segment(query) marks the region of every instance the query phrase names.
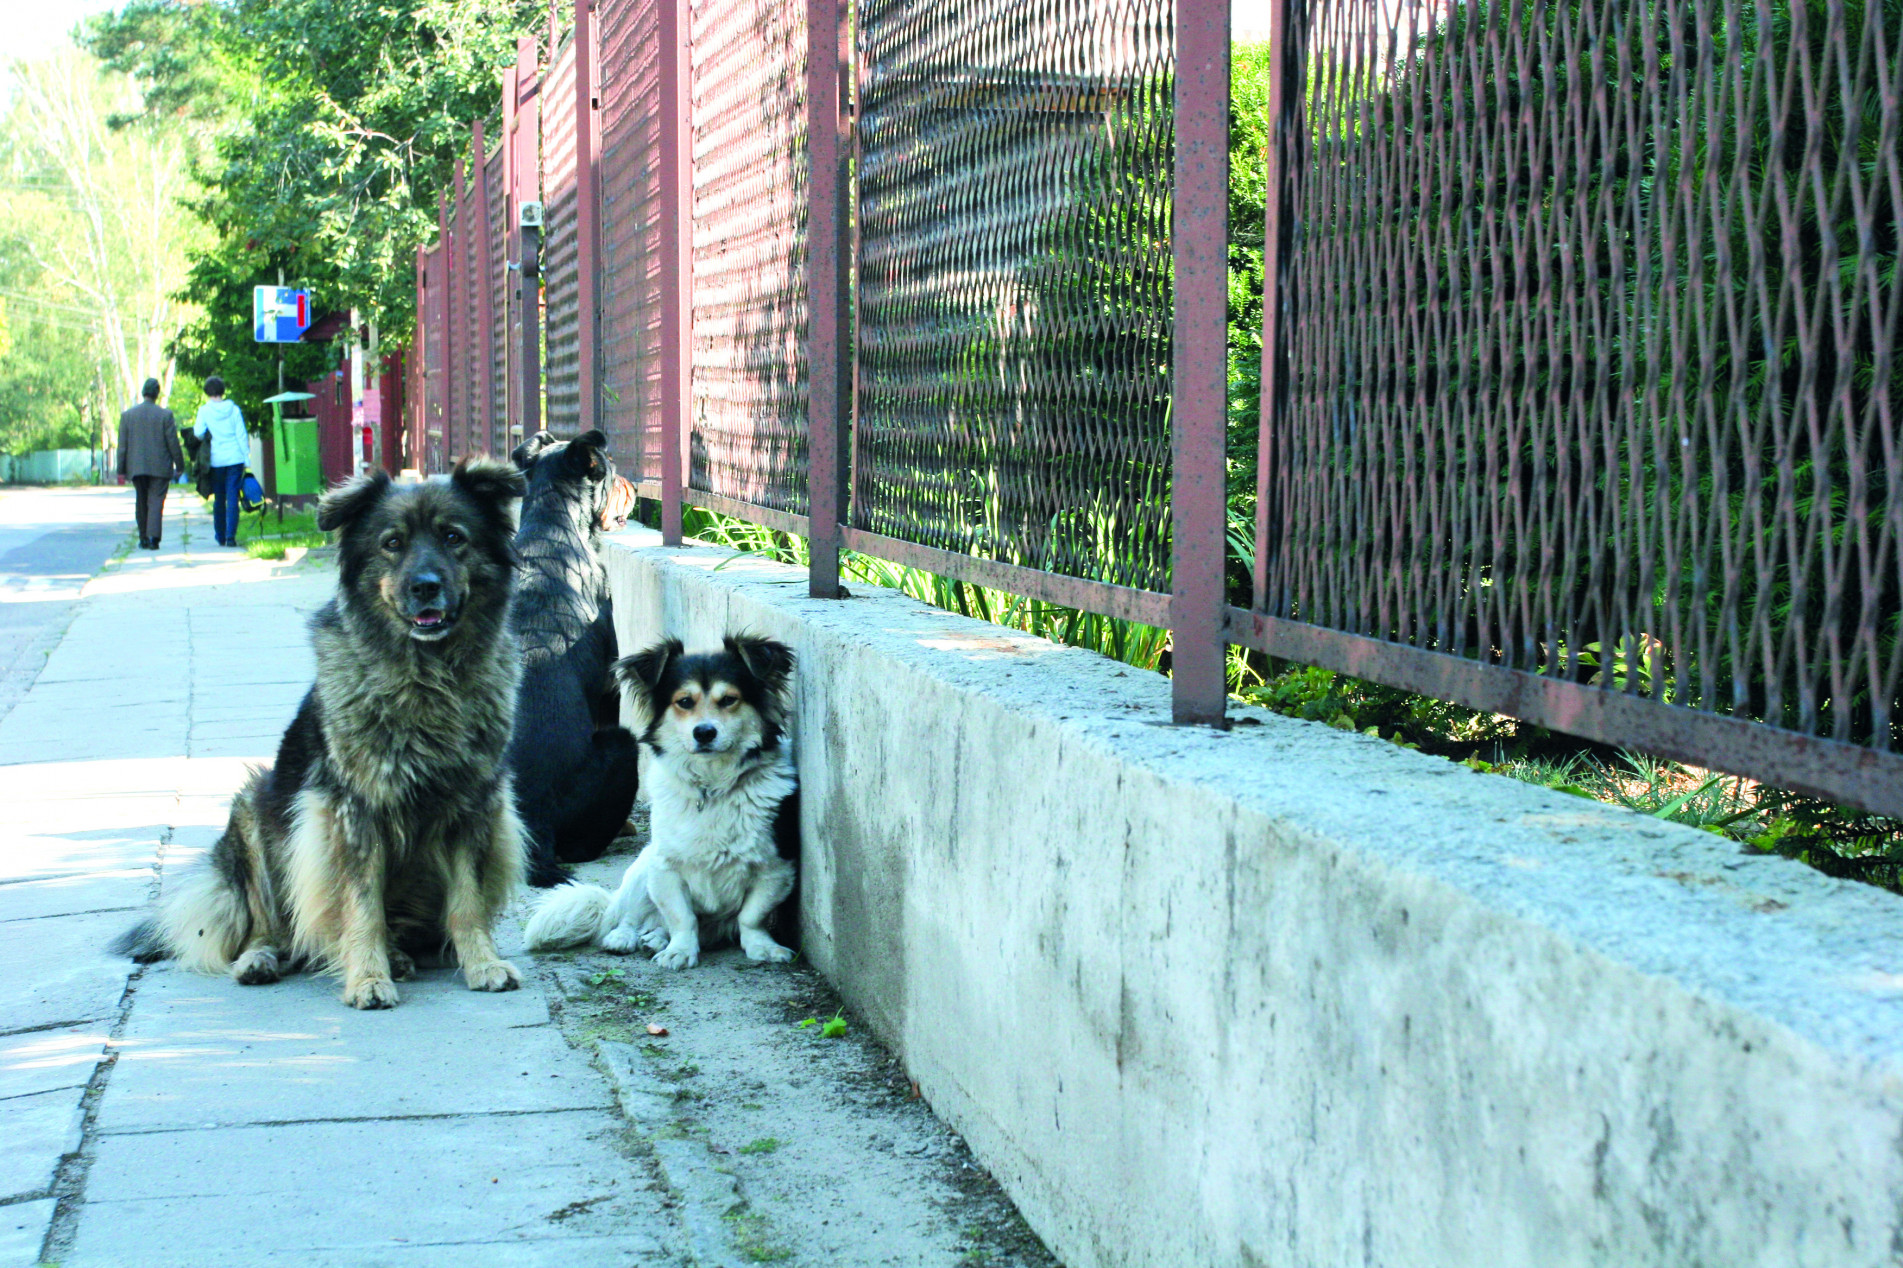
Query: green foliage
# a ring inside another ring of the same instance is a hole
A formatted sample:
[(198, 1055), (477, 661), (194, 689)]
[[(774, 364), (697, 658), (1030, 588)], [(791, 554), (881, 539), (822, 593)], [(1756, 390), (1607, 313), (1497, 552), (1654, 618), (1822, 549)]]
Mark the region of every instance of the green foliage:
[[(842, 552), (841, 570), (844, 580), (896, 589), (932, 606), (1036, 635), (1065, 645), (1085, 647), (1137, 668), (1154, 671), (1164, 667), (1169, 631), (973, 585), (855, 552)], [(686, 507), (682, 516), (685, 535), (740, 551), (760, 554), (778, 562), (805, 567), (810, 555), (804, 538), (698, 508)]]
[[(86, 333), (44, 311), (10, 304), (0, 296), (0, 450), (17, 455), (46, 449), (90, 447), (96, 440), (96, 429), (88, 408), (95, 380), (96, 362)], [(5, 258), (5, 246), (0, 244), (0, 261)]]
[[(529, 0), (249, 0), (197, 5), (180, 0), (134, 0), (122, 10), (93, 21), (87, 42), (109, 65), (138, 76), (146, 86), (147, 115), (169, 113), (202, 121), (210, 132), (198, 172), (207, 192), (192, 207), (215, 241), (194, 254), (186, 291), (207, 313), (179, 342), (181, 360), (194, 374), (222, 373), (241, 401), (260, 399), (276, 387), (276, 354), (250, 342), (250, 287), (279, 280), (311, 287), (320, 314), (356, 307), (399, 338), (414, 318), (413, 251), (435, 234), (437, 199), (448, 189), (455, 157), (468, 151), (470, 124), (496, 109), (500, 70), (513, 62), (517, 35), (545, 30), (545, 8)], [(290, 349), (290, 379), (308, 378), (325, 365), (321, 349)]]
[(767, 1154), (777, 1151), (783, 1143), (777, 1138), (771, 1137), (763, 1137), (752, 1141), (746, 1145), (740, 1146), (737, 1152), (741, 1154), (752, 1155)]
[[(296, 548), (309, 549), (326, 546), (330, 536), (316, 527), (314, 511), (295, 511), (284, 513), (281, 523), (276, 509), (267, 503), (263, 510), (240, 516), (239, 535), (247, 554), (253, 558), (275, 561), (284, 559), (289, 550)], [(201, 499), (208, 513), (213, 505), (209, 499)]]

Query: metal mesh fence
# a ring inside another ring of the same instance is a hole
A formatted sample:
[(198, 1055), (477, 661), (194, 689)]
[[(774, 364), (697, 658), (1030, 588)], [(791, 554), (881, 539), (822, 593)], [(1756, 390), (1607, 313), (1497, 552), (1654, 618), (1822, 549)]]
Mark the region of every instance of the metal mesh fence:
[(580, 417), (579, 342), (581, 326), (577, 304), (576, 105), (575, 63), (576, 47), (572, 40), (565, 44), (542, 78), (540, 95), (543, 193), (545, 214), (543, 272), (546, 313), (545, 356), (546, 427), (560, 436), (576, 433)]
[(861, 0), (859, 103), (857, 420), (851, 522), (860, 529), (1000, 561), (1151, 590), (1169, 590), (1172, 5), (1170, 0), (963, 0), (924, 6), (900, 0)]
[(506, 455), (512, 447), (507, 442), (507, 402), (509, 375), (509, 354), (507, 340), (510, 281), (508, 266), (508, 205), (504, 145), (500, 143), (484, 158), (482, 172), (487, 210), (489, 314), (485, 355), (489, 366), (488, 395), (484, 446), (491, 455)]
[(693, 227), (691, 441), (691, 487), (782, 511), (806, 512), (806, 309), (805, 237), (807, 176), (804, 87), (806, 37), (803, 5), (767, 0), (695, 0), (692, 6)]
[(1281, 159), (1288, 172), (1279, 383), (1271, 425), (1266, 586), (1257, 608), (1277, 616), (1884, 750), (1897, 747), (1903, 648), (1903, 502), (1899, 502), (1897, 251), (1902, 198), (1903, 9), (1859, 0), (1657, 3), (1478, 0), (1447, 8), (1369, 0), (1296, 0), (1289, 40), (1308, 90), (1290, 93)]
[(659, 96), (659, 13), (655, 0), (635, 0), (600, 10), (601, 230), (600, 328), (601, 425), (611, 438), (617, 467), (632, 480), (658, 481), (660, 477), (659, 344), (660, 299), (658, 142)]

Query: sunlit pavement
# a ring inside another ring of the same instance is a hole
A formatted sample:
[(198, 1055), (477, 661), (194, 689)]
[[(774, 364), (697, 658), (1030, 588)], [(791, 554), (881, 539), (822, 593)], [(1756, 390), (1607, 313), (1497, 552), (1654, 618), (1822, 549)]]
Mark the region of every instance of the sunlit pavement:
[[(227, 802), (249, 762), (268, 761), (311, 676), (305, 620), (329, 596), (335, 573), (327, 566), (263, 562), (215, 545), (197, 498), (172, 496), (161, 552), (131, 551), (87, 581), (60, 574), (70, 619), (17, 703), (0, 718), (0, 1142), (0, 1266), (50, 1259), (64, 1265), (331, 1263), (623, 1264), (665, 1260), (655, 1234), (665, 1217), (608, 1143), (616, 1126), (602, 1082), (560, 1038), (537, 991), (478, 996), (447, 969), (426, 970), (393, 1013), (357, 1013), (342, 1006), (330, 979), (301, 977), (254, 989), (157, 966), (141, 971), (104, 948), (222, 830)], [(32, 516), (66, 514), (75, 498), (0, 496), (0, 546), (18, 552), (40, 538)], [(129, 526), (130, 491), (81, 491), (81, 527)], [(0, 608), (53, 602), (25, 584), (0, 591)], [(581, 1202), (573, 1218), (548, 1218)]]

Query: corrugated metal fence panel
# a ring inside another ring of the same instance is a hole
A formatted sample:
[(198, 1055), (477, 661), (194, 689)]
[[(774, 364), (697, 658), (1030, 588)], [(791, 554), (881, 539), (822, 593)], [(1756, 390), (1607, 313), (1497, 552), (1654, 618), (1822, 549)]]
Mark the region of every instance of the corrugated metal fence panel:
[(423, 307), (424, 326), (419, 335), (423, 362), (422, 373), (423, 391), (420, 446), (413, 456), (425, 474), (444, 471), (444, 433), (449, 373), (447, 250), (441, 243), (425, 253), (425, 303)]
[(478, 272), (475, 234), (480, 231), (475, 222), (474, 201), (466, 181), (458, 181), (459, 199), (452, 225), (454, 253), (451, 278), (452, 330), (451, 340), (452, 382), (448, 426), (448, 452), (451, 463), (470, 455), (478, 386), (476, 297), (481, 278)]
[(601, 179), (601, 427), (611, 436), (617, 466), (633, 480), (660, 480), (659, 413), (659, 323), (660, 319), (658, 138), (659, 98), (659, 11), (655, 0), (631, 0), (600, 9)]
[(853, 527), (956, 552), (1153, 591), (1169, 591), (1172, 5), (1169, 0), (938, 0), (860, 0), (857, 421), (851, 516)]
[(691, 487), (795, 514), (806, 510), (806, 215), (808, 170), (805, 139), (805, 6), (770, 0), (693, 0), (692, 9), (693, 225)]
[(356, 474), (357, 456), (360, 451), (353, 422), (348, 380), (344, 374), (334, 371), (306, 383), (305, 390), (313, 394), (308, 406), (317, 423), (320, 468), (325, 487), (332, 486)]
[(1897, 229), (1903, 221), (1903, 23), (1894, 4), (1634, 6), (1613, 0), (1554, 5), (1478, 0), (1444, 10), (1364, 0), (1295, 0), (1291, 47), (1307, 51), (1307, 95), (1293, 93), (1284, 152), (1295, 231), (1284, 242), (1282, 399), (1274, 420), (1266, 584), (1257, 606), (1270, 615), (1883, 750), (1903, 748), (1903, 522)]
[(509, 453), (508, 441), (508, 308), (510, 304), (510, 271), (508, 267), (508, 176), (500, 142), (481, 163), (481, 175), (489, 200), (489, 346), (482, 351), (489, 360), (489, 435), (485, 441), (491, 453)]
[(543, 268), (546, 321), (545, 393), (547, 430), (569, 437), (578, 431), (580, 392), (578, 368), (580, 326), (577, 304), (576, 128), (575, 43), (569, 41), (543, 76), (540, 98), (545, 219)]
[(507, 414), (509, 365), (508, 346), (511, 276), (508, 266), (508, 196), (503, 145), (500, 141), (484, 160), (482, 174), (485, 184), (488, 220), (489, 277), (485, 280), (490, 289), (491, 315), (488, 346), (482, 351), (490, 366), (487, 432), (483, 442), (489, 453), (502, 456), (512, 448), (507, 443)]

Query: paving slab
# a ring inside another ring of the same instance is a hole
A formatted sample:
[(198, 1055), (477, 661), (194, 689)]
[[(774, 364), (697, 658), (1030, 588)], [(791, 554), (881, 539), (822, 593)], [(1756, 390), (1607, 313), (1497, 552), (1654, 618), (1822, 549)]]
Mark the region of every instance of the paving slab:
[(455, 969), (429, 969), (399, 986), (403, 1002), (392, 1011), (362, 1012), (342, 1005), (336, 979), (298, 974), (272, 985), (250, 987), (160, 965), (142, 978), (135, 1014), (115, 1046), (120, 1056), (99, 1111), (100, 1135), (156, 1129), (313, 1120), (345, 1115), (362, 1119), (607, 1107), (613, 1099), (594, 1071), (562, 1039), (539, 992), (470, 992)]
[(5, 916), (6, 882), (24, 882), (129, 871), (152, 863), (165, 828), (161, 825), (147, 825), (138, 829), (104, 829), (99, 831), (62, 834), (39, 832), (17, 832), (8, 834), (6, 851), (0, 851), (0, 916)]
[(0, 1036), (0, 1100), (54, 1090), (81, 1088), (87, 1083), (106, 1048), (108, 1027), (97, 1023)]
[[(42, 920), (50, 917), (144, 908), (157, 872), (149, 865), (0, 885), (0, 924)], [(31, 930), (13, 931), (31, 936)]]
[(51, 918), (34, 922), (24, 936), (14, 927), (0, 936), (0, 1025), (12, 1032), (108, 1017), (116, 1011), (125, 988), (129, 964), (124, 959), (107, 954), (106, 944), (128, 924), (126, 914), (114, 912)]
[(83, 1118), (79, 1098), (65, 1089), (0, 1100), (0, 1140), (5, 1140), (5, 1148), (0, 1150), (0, 1200), (19, 1195), (36, 1195), (48, 1191), (63, 1155), (79, 1147)]
[(611, 1112), (587, 1109), (446, 1119), (335, 1122), (153, 1133), (112, 1138), (102, 1148), (88, 1179), (85, 1215), (61, 1268), (276, 1263), (365, 1265), (431, 1262), (614, 1265), (672, 1262), (661, 1239), (643, 1229), (668, 1228), (662, 1198), (613, 1147), (621, 1126)]
[(0, 1264), (8, 1268), (28, 1268), (40, 1262), (40, 1250), (46, 1230), (53, 1217), (56, 1204), (52, 1198), (0, 1206)]

